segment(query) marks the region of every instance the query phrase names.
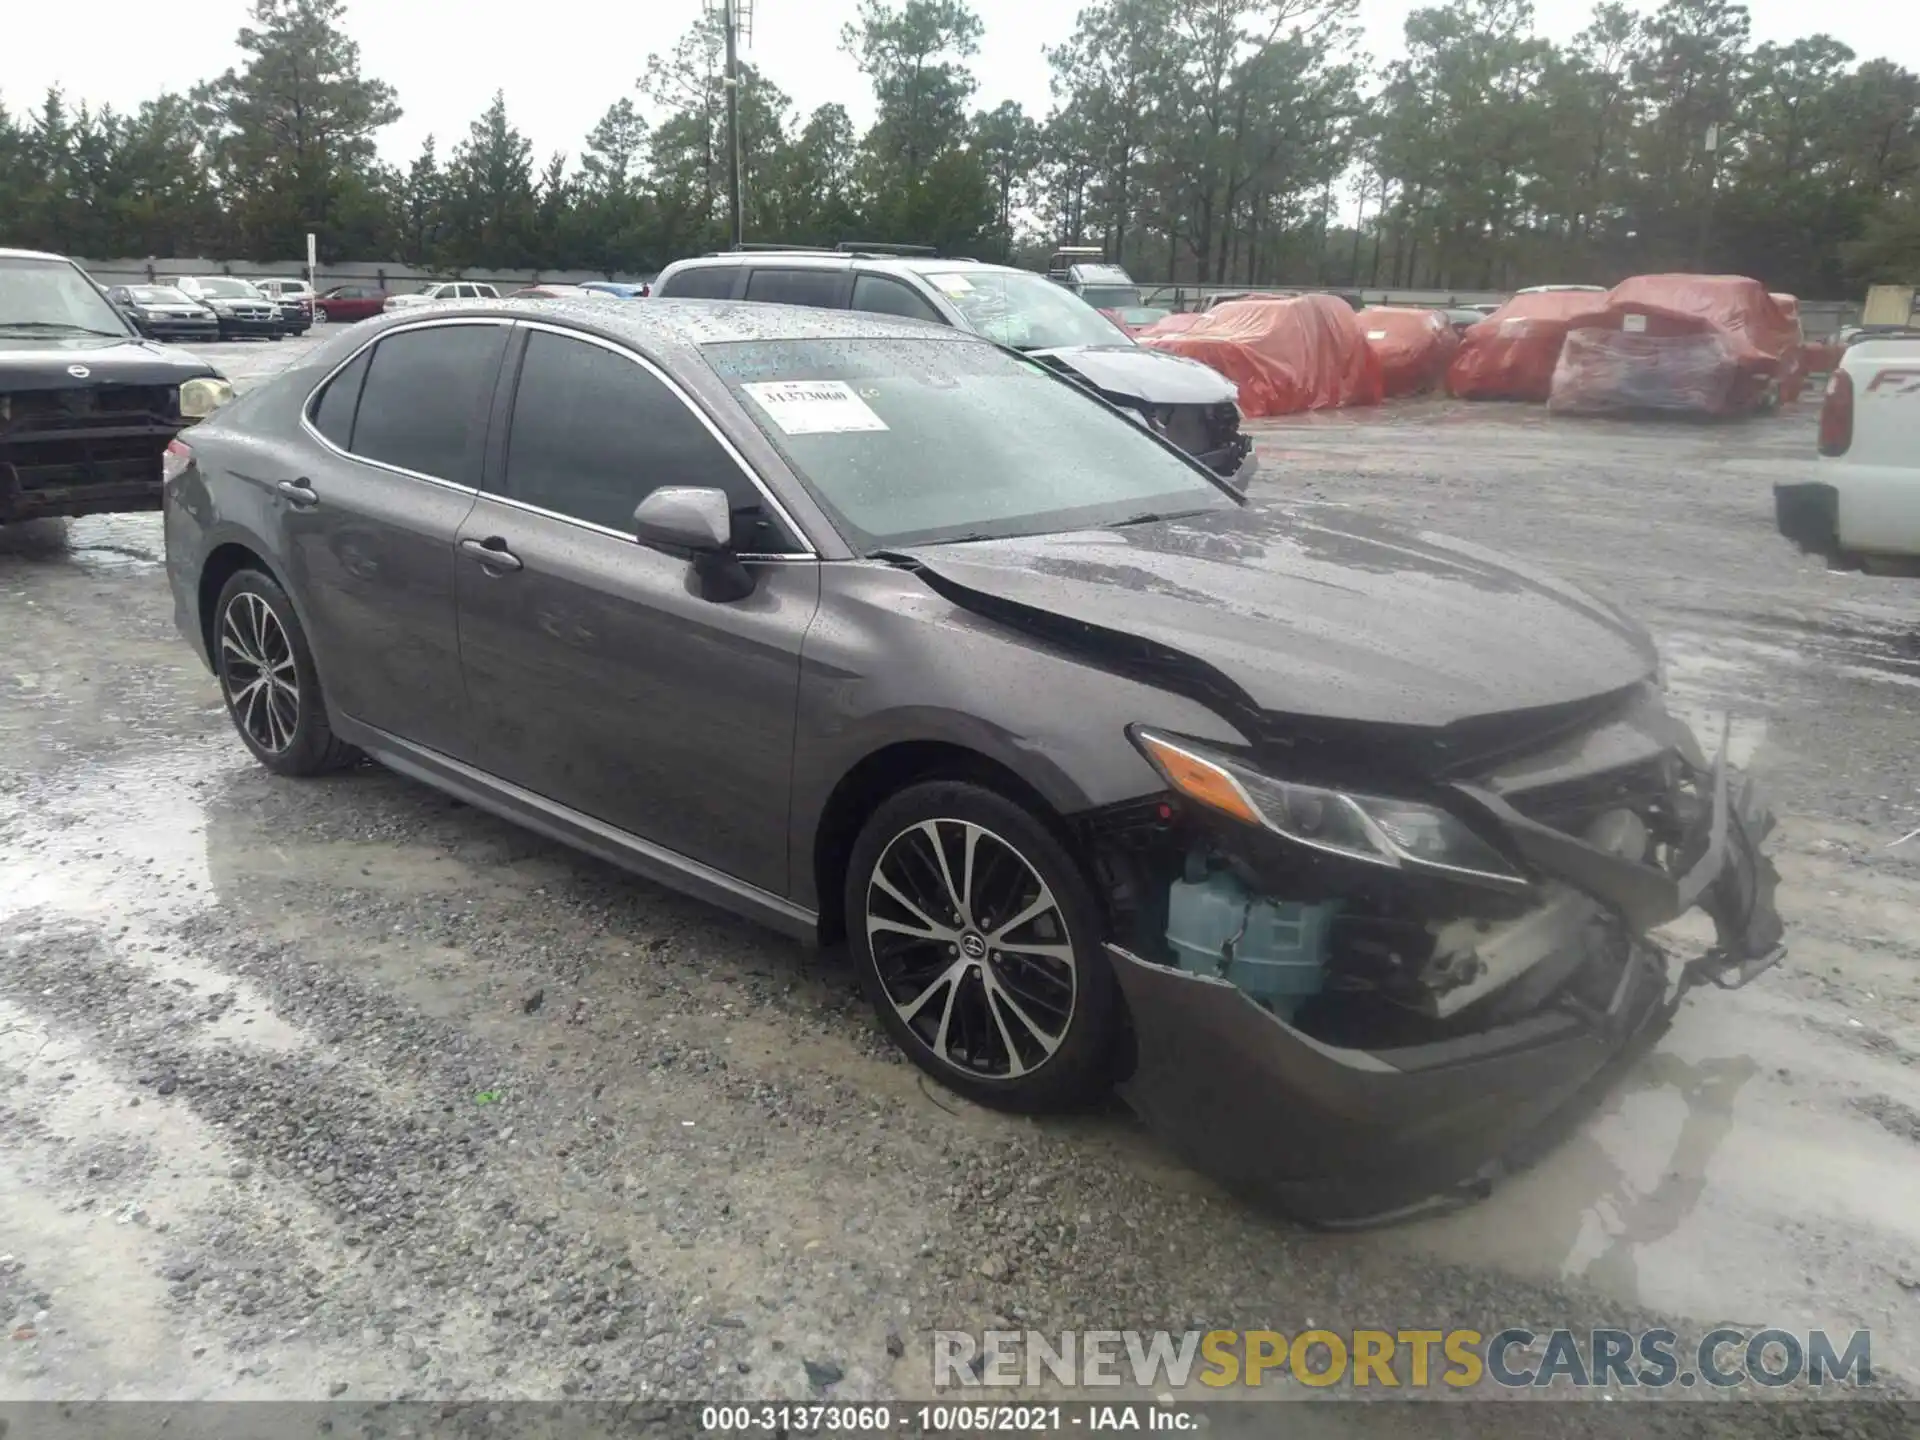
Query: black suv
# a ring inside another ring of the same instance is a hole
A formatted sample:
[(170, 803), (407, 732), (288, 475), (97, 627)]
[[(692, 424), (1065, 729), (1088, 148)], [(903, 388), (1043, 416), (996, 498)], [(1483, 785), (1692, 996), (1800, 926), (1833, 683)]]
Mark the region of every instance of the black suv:
[(162, 495), (164, 453), (177, 433), (231, 398), (232, 389), (214, 368), (186, 353), (145, 341), (90, 277), (64, 256), (0, 249), (0, 523), (44, 517), (159, 509)]
[(915, 248), (844, 245), (833, 250), (762, 250), (729, 252), (674, 262), (655, 281), (654, 297), (759, 301), (874, 312), (964, 329), (1023, 352), (1091, 388), (1244, 490), (1255, 469), (1252, 439), (1241, 432), (1235, 383), (1197, 361), (1143, 347), (1077, 295), (1033, 272), (961, 258), (899, 252)]

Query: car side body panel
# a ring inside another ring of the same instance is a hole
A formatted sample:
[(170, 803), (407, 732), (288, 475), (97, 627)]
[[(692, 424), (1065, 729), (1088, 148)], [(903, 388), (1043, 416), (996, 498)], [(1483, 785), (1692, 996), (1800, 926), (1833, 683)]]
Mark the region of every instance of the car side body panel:
[[(823, 904), (805, 860), (838, 785), (863, 761), (895, 745), (932, 742), (970, 751), (1014, 773), (1063, 817), (1157, 793), (1165, 784), (1125, 738), (1125, 726), (1138, 722), (1225, 744), (1245, 743), (1233, 726), (1201, 704), (1105, 668), (946, 601), (908, 571), (877, 560), (822, 566), (821, 605), (802, 654), (790, 827), (795, 903), (814, 909)], [(981, 695), (992, 694), (992, 721), (985, 719)]]

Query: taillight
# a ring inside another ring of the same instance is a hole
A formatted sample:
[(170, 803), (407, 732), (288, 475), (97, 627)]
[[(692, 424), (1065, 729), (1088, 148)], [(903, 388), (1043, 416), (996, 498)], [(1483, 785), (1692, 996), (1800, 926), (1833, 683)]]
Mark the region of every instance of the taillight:
[(162, 466), (163, 483), (170, 483), (179, 477), (193, 463), (193, 453), (190, 446), (177, 439), (170, 442), (163, 453)]
[(1818, 447), (1820, 455), (1832, 457), (1842, 455), (1849, 449), (1853, 435), (1854, 391), (1850, 375), (1843, 369), (1836, 368), (1830, 375), (1819, 420)]

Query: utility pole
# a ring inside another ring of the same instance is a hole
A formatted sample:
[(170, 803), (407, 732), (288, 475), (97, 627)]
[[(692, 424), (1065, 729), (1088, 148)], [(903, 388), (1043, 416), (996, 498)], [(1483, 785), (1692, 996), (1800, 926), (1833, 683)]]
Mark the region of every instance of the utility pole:
[(1711, 122), (1705, 130), (1704, 145), (1707, 174), (1707, 185), (1695, 257), (1695, 272), (1706, 271), (1714, 211), (1719, 144), (1719, 125)]
[(739, 126), (739, 97), (738, 42), (741, 17), (739, 0), (722, 0), (725, 38), (725, 81), (728, 160), (728, 181), (730, 228), (733, 245), (738, 249), (744, 242), (741, 161)]

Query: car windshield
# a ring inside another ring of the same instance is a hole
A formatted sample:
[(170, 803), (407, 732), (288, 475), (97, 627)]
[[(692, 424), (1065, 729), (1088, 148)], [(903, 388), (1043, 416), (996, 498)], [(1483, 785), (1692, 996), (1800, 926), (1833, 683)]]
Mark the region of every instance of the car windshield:
[(251, 283), (229, 277), (213, 277), (197, 280), (197, 286), (203, 294), (218, 298), (265, 298)]
[(974, 331), (999, 343), (1026, 350), (1082, 345), (1130, 344), (1131, 339), (1084, 300), (1045, 278), (1028, 272), (979, 269), (929, 273), (924, 278), (958, 308)]
[(1142, 298), (1137, 286), (1084, 286), (1079, 293), (1081, 298), (1089, 305), (1099, 309), (1126, 310), (1140, 307)]
[(130, 295), (135, 302), (143, 304), (159, 304), (182, 305), (193, 303), (182, 292), (168, 287), (146, 286), (130, 287)]
[(1239, 503), (1192, 464), (1141, 427), (1039, 367), (990, 347), (951, 340), (901, 338), (718, 343), (703, 347), (706, 358), (857, 550), (869, 551), (899, 545), (1093, 528), (1153, 516), (1226, 509)]
[(128, 335), (128, 326), (104, 295), (73, 265), (65, 260), (30, 257), (0, 257), (0, 330), (25, 329), (48, 332), (93, 333), (118, 337)]

